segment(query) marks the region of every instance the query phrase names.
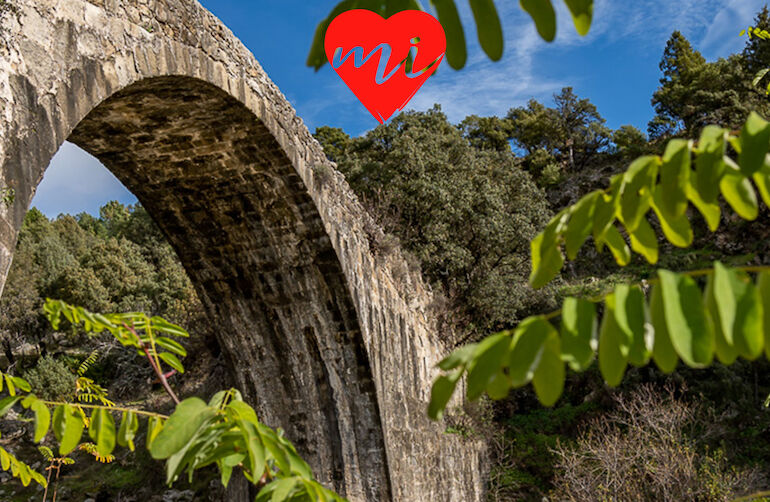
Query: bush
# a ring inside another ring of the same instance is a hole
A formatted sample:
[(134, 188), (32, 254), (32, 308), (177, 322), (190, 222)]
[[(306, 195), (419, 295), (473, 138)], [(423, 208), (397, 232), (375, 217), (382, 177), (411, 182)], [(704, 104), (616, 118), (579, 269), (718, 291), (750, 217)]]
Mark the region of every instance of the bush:
[(758, 491), (765, 479), (756, 469), (739, 470), (729, 467), (721, 450), (712, 451), (700, 447), (693, 432), (703, 426), (703, 420), (692, 406), (674, 397), (673, 391), (659, 392), (651, 385), (643, 385), (628, 397), (617, 397), (617, 410), (602, 418), (593, 421), (571, 447), (559, 443), (553, 450), (558, 459), (552, 500), (578, 501), (637, 500), (672, 501), (726, 501), (742, 494)]
[[(530, 241), (549, 219), (550, 213), (544, 194), (510, 151), (480, 150), (474, 147), (437, 107), (425, 112), (405, 112), (360, 138), (347, 138), (339, 130), (319, 129), (317, 138), (334, 159), (350, 184), (385, 232), (396, 236), (401, 245), (419, 261), (421, 270), (430, 283), (447, 298), (452, 320), (470, 335), (511, 326), (528, 314), (547, 310), (553, 306), (552, 289), (534, 291), (528, 285)], [(373, 247), (393, 247), (392, 243), (377, 241)]]
[(74, 392), (75, 376), (65, 363), (50, 356), (45, 356), (39, 359), (35, 367), (26, 371), (23, 376), (30, 384), (32, 388), (32, 392), (38, 397), (49, 400), (60, 400), (67, 397), (71, 397)]

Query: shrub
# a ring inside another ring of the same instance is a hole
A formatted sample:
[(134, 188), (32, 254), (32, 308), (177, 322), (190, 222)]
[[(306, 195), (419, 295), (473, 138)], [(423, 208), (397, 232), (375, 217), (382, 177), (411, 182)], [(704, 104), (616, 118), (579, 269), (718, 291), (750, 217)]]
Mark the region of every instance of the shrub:
[(24, 377), (30, 384), (35, 395), (41, 398), (49, 400), (59, 400), (72, 395), (74, 391), (75, 376), (65, 363), (50, 356), (45, 356), (39, 359), (35, 367), (28, 370), (24, 373)]
[(751, 469), (741, 471), (727, 466), (722, 450), (712, 451), (700, 447), (692, 432), (703, 425), (695, 408), (674, 396), (672, 389), (663, 394), (650, 385), (643, 385), (629, 396), (616, 397), (617, 409), (600, 419), (594, 420), (583, 432), (574, 445), (569, 446), (559, 443), (553, 450), (557, 457), (555, 487), (551, 495), (554, 500), (587, 501), (628, 500), (681, 501), (716, 501), (731, 500), (739, 495), (756, 491), (764, 479), (758, 471)]

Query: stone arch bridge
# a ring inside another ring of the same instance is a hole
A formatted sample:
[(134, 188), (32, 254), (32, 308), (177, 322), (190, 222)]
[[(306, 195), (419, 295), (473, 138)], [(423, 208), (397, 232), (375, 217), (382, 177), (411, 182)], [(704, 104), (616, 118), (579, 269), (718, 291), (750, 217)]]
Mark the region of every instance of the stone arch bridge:
[(322, 480), (354, 501), (476, 501), (482, 499), (482, 448), (448, 434), (424, 416), (435, 365), (446, 349), (432, 337), (436, 325), (429, 308), (430, 294), (419, 278), (410, 273), (398, 250), (383, 257), (370, 251), (370, 239), (381, 233), (281, 93), (245, 47), (220, 21), (193, 0), (8, 0), (15, 9), (3, 16), (0, 40), (0, 186), (14, 187), (17, 201), (9, 208), (0, 208), (0, 293), (8, 271), (21, 222), (50, 159), (66, 139), (97, 157), (137, 196), (175, 248), (206, 308), (222, 327), (220, 340), (239, 385), (267, 424), (283, 427)]

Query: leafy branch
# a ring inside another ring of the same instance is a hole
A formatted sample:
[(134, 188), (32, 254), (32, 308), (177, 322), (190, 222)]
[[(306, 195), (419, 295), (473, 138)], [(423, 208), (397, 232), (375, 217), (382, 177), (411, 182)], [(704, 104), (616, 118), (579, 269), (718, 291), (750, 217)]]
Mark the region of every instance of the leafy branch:
[[(88, 333), (110, 332), (123, 346), (136, 349), (141, 356), (146, 357), (169, 395), (177, 404), (171, 416), (113, 405), (90, 381), (91, 391), (103, 404), (77, 403), (41, 400), (31, 393), (29, 383), (18, 377), (0, 374), (0, 382), (5, 381), (9, 396), (0, 401), (0, 416), (4, 415), (17, 403), (34, 413), (34, 442), (41, 442), (51, 430), (59, 444), (57, 459), (63, 459), (78, 447), (105, 461), (109, 460), (117, 446), (135, 450), (134, 440), (140, 428), (139, 417), (146, 417), (146, 446), (153, 458), (166, 461), (166, 481), (170, 486), (185, 472), (191, 480), (195, 471), (213, 464), (219, 468), (221, 483), (227, 487), (235, 467), (252, 483), (261, 487), (257, 500), (284, 501), (345, 501), (340, 496), (320, 485), (315, 479), (310, 468), (279, 429), (275, 430), (261, 423), (252, 407), (244, 402), (239, 391), (232, 389), (216, 393), (207, 403), (199, 398), (193, 397), (179, 401), (165, 378), (171, 373), (185, 371), (179, 357), (186, 357), (185, 348), (171, 337), (188, 337), (186, 330), (159, 317), (150, 317), (141, 313), (97, 314), (61, 301), (46, 299), (44, 310), (54, 329), (58, 329), (62, 317)], [(3, 469), (8, 469), (26, 485), (33, 480), (47, 487), (47, 479), (0, 448), (0, 459)], [(80, 379), (96, 357), (93, 353), (81, 364)], [(79, 443), (86, 428), (92, 443)], [(121, 413), (119, 428), (113, 413)], [(172, 372), (164, 373), (163, 363), (172, 368)]]
[[(513, 330), (492, 335), (479, 342), (456, 350), (437, 365), (445, 372), (434, 382), (428, 412), (431, 418), (440, 419), (463, 376), (467, 376), (467, 399), (474, 400), (485, 392), (494, 399), (504, 398), (511, 389), (532, 383), (540, 402), (551, 407), (563, 392), (566, 364), (575, 371), (585, 371), (597, 357), (600, 371), (607, 385), (618, 386), (629, 364), (642, 367), (653, 360), (663, 372), (672, 372), (680, 361), (695, 369), (710, 365), (715, 357), (726, 365), (741, 357), (751, 361), (764, 353), (770, 359), (770, 267), (729, 268), (716, 261), (713, 268), (681, 273), (658, 269), (657, 278), (640, 286), (621, 284), (602, 299), (565, 298), (561, 311), (527, 318)], [(757, 189), (766, 205), (770, 205), (770, 124), (752, 112), (739, 134), (714, 126), (705, 127), (699, 142), (676, 139), (669, 141), (663, 156), (644, 156), (633, 162), (625, 173), (612, 177), (609, 189), (592, 192), (556, 215), (531, 243), (532, 260), (531, 286), (542, 287), (559, 273), (566, 257), (571, 260), (590, 236), (599, 251), (608, 247), (620, 266), (630, 263), (632, 249), (653, 264), (658, 260), (658, 239), (648, 220), (651, 209), (657, 217), (666, 240), (679, 247), (691, 246), (693, 235), (687, 213), (690, 202), (700, 212), (712, 232), (718, 228), (721, 216), (719, 193), (742, 219), (755, 220), (759, 213)], [(603, 315), (599, 318), (596, 300), (603, 300)], [(630, 248), (620, 228), (629, 237)], [(704, 276), (703, 288), (697, 281)]]
[[(326, 30), (335, 17), (346, 11), (356, 9), (369, 9), (387, 18), (402, 10), (425, 10), (420, 0), (343, 0), (335, 6), (327, 17), (317, 26), (306, 64), (318, 71), (327, 61), (324, 48)], [(437, 17), (445, 30), (447, 41), (446, 57), (449, 65), (456, 70), (462, 69), (467, 61), (467, 50), (464, 29), (454, 0), (430, 0), (430, 5), (435, 9)], [(502, 58), (504, 44), (502, 28), (494, 0), (468, 0), (476, 25), (480, 45), (489, 58), (495, 62)], [(520, 5), (532, 18), (541, 37), (547, 41), (554, 41), (556, 34), (556, 13), (551, 0), (521, 0)], [(593, 0), (564, 0), (570, 12), (577, 31), (581, 35), (586, 35), (589, 31), (593, 15)]]

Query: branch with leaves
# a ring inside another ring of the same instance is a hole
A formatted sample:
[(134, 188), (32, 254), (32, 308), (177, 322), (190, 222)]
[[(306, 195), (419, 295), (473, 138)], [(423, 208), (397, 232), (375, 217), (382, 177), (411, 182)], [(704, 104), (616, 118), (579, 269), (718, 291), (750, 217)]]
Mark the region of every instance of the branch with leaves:
[[(597, 357), (602, 376), (609, 386), (619, 385), (628, 365), (643, 366), (653, 360), (663, 372), (672, 372), (680, 361), (693, 368), (709, 366), (715, 358), (728, 365), (740, 357), (751, 361), (764, 353), (770, 359), (770, 266), (731, 268), (715, 261), (713, 268), (682, 273), (658, 269), (656, 278), (641, 285), (618, 285), (611, 294), (599, 299), (566, 298), (560, 311), (523, 320), (515, 330), (494, 334), (475, 344), (460, 348), (438, 364), (445, 373), (434, 382), (428, 413), (434, 420), (441, 417), (461, 377), (467, 376), (467, 398), (473, 400), (486, 392), (492, 399), (503, 399), (511, 389), (532, 383), (540, 402), (551, 407), (563, 392), (566, 364), (575, 371), (584, 371)], [(669, 141), (663, 156), (646, 156), (635, 160), (625, 172), (612, 178), (608, 189), (592, 192), (556, 215), (531, 243), (532, 270), (530, 280), (533, 287), (541, 287), (557, 276), (567, 259), (573, 260), (590, 236), (599, 252), (608, 248), (620, 266), (628, 265), (633, 250), (654, 265), (658, 259), (658, 237), (648, 219), (654, 214), (666, 239), (677, 247), (690, 247), (694, 238), (687, 210), (692, 205), (702, 216), (711, 232), (718, 230), (721, 217), (720, 194), (737, 215), (746, 220), (755, 220), (759, 213), (758, 191), (764, 203), (770, 207), (770, 123), (752, 112), (739, 134), (714, 126), (705, 127), (698, 142), (676, 139)], [(603, 315), (599, 318), (595, 304), (603, 300)]]
[[(404, 10), (426, 10), (419, 0), (344, 0), (335, 6), (327, 17), (317, 26), (306, 64), (318, 71), (327, 61), (324, 48), (326, 30), (334, 18), (346, 11), (356, 9), (367, 9), (377, 13), (386, 18)], [(467, 50), (464, 29), (454, 0), (430, 0), (430, 4), (435, 10), (438, 19), (445, 31), (447, 42), (446, 57), (450, 66), (456, 70), (463, 69), (467, 60)], [(504, 41), (502, 27), (494, 0), (469, 0), (469, 5), (474, 17), (480, 45), (489, 58), (494, 61), (500, 60), (503, 54)], [(556, 13), (551, 0), (521, 0), (520, 5), (532, 18), (541, 37), (547, 41), (554, 41), (556, 34)], [(577, 32), (581, 35), (586, 35), (590, 28), (593, 16), (593, 0), (564, 0), (572, 16)]]
[[(54, 329), (58, 329), (62, 317), (89, 333), (110, 332), (123, 346), (136, 349), (139, 355), (146, 358), (176, 406), (171, 415), (117, 406), (106, 398), (106, 392), (91, 381), (82, 381), (85, 370), (96, 359), (94, 353), (81, 364), (78, 381), (89, 391), (79, 392), (77, 402), (58, 402), (42, 400), (31, 394), (29, 383), (18, 377), (0, 374), (0, 381), (5, 380), (9, 395), (0, 401), (0, 416), (4, 416), (17, 403), (34, 413), (34, 442), (41, 442), (52, 430), (59, 445), (57, 459), (62, 459), (79, 447), (101, 459), (110, 459), (117, 446), (135, 450), (134, 441), (140, 429), (140, 419), (146, 419), (146, 446), (153, 458), (166, 461), (166, 481), (170, 486), (185, 472), (191, 481), (196, 471), (210, 465), (217, 465), (223, 486), (227, 486), (236, 467), (252, 483), (261, 487), (257, 500), (284, 501), (344, 501), (342, 497), (324, 487), (314, 479), (312, 471), (280, 429), (275, 430), (261, 423), (252, 407), (245, 403), (237, 389), (217, 392), (207, 403), (196, 396), (180, 401), (167, 382), (164, 364), (181, 373), (185, 370), (179, 358), (186, 356), (186, 350), (174, 338), (190, 336), (184, 329), (159, 317), (150, 317), (140, 313), (97, 314), (61, 301), (46, 299), (44, 310)], [(47, 479), (0, 448), (0, 459), (4, 470), (8, 469), (26, 485), (33, 480), (47, 487)], [(85, 429), (93, 443), (80, 443)], [(117, 412), (121, 414), (119, 427), (115, 419)], [(93, 397), (79, 399), (84, 394)], [(27, 395), (18, 395), (18, 389)]]

